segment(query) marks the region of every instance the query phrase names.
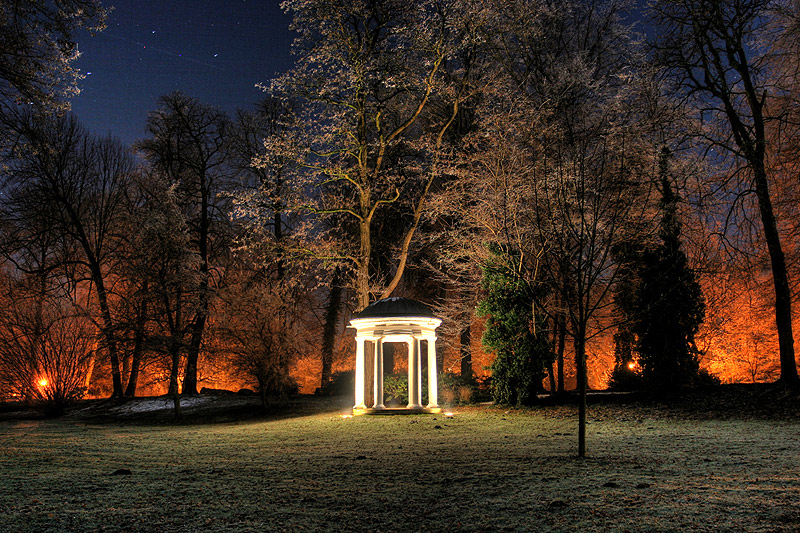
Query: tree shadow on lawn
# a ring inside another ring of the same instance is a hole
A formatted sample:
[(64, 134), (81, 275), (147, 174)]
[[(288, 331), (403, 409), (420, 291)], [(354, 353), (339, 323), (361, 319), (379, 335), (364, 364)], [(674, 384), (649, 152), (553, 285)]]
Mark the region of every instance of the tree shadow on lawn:
[[(119, 399), (86, 400), (78, 402), (68, 408), (60, 419), (88, 423), (118, 423), (128, 425), (196, 425), (251, 421), (262, 421), (295, 418), (323, 414), (342, 414), (349, 411), (353, 400), (349, 396), (327, 397), (299, 395), (280, 400), (276, 399), (265, 407), (258, 396), (226, 396), (202, 395), (181, 398), (182, 420), (176, 420), (173, 401), (170, 396), (142, 397)], [(0, 411), (0, 420), (37, 420), (47, 418), (43, 410), (36, 407), (18, 406), (12, 410)]]
[[(262, 406), (258, 396), (202, 394), (197, 396), (181, 397), (182, 421), (176, 421), (171, 397), (165, 396), (118, 399), (84, 400), (69, 407), (61, 418), (83, 422), (154, 425), (196, 425), (251, 421), (264, 421), (286, 419), (325, 414), (349, 414), (353, 402), (350, 395), (324, 397), (311, 395), (296, 395), (283, 400), (275, 400), (266, 407)], [(777, 384), (727, 384), (686, 391), (669, 398), (657, 397), (642, 393), (609, 393), (598, 391), (590, 393), (588, 400), (590, 417), (601, 419), (608, 416), (619, 418), (632, 416), (668, 419), (769, 419), (797, 420), (800, 416), (800, 393)], [(569, 393), (564, 395), (540, 398), (536, 405), (522, 410), (539, 410), (547, 415), (562, 418), (572, 418), (577, 405), (577, 396)], [(10, 403), (0, 405), (0, 421), (40, 420), (48, 417), (43, 409)], [(456, 409), (488, 409), (500, 412), (518, 409), (488, 404), (461, 406)]]

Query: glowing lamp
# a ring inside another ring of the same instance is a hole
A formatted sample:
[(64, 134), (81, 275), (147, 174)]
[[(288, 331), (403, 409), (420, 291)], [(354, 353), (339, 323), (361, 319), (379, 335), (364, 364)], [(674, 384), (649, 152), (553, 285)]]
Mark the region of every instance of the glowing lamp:
[(46, 387), (49, 383), (49, 381), (48, 380), (43, 378), (38, 381), (38, 384), (42, 387)]
[(634, 362), (629, 362), (628, 365), (627, 365), (630, 370), (634, 370), (636, 366), (636, 363)]

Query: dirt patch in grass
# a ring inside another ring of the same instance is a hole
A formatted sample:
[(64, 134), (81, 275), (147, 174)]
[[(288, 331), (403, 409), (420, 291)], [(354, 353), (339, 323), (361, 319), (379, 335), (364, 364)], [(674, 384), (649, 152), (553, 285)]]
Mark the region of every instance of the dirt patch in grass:
[(134, 416), (137, 423), (75, 413), (58, 420), (8, 420), (0, 423), (0, 530), (5, 531), (484, 531), (504, 530), (515, 531), (796, 531), (800, 518), (800, 421), (790, 418), (685, 416), (680, 409), (598, 400), (590, 409), (587, 459), (577, 459), (575, 406), (563, 404), (520, 410), (485, 407), (456, 408), (454, 416), (434, 415), (342, 418), (341, 402), (307, 398), (287, 411), (230, 421), (183, 425), (148, 423)]

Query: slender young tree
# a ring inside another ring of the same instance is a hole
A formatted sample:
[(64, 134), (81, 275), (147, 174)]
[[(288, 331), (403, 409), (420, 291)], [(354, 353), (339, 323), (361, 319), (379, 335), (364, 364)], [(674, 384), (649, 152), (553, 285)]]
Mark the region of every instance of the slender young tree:
[[(587, 342), (608, 324), (611, 291), (616, 280), (618, 266), (610, 252), (625, 238), (629, 222), (641, 213), (641, 166), (635, 98), (624, 82), (637, 66), (637, 54), (629, 29), (623, 23), (625, 3), (594, 1), (586, 2), (499, 2), (498, 21), (506, 30), (493, 32), (497, 61), (503, 68), (503, 84), (496, 107), (511, 120), (499, 118), (492, 137), (508, 137), (519, 153), (513, 166), (501, 169), (497, 176), (525, 176), (526, 186), (515, 190), (525, 198), (524, 209), (516, 209), (517, 195), (501, 195), (503, 228), (508, 220), (517, 220), (510, 234), (524, 241), (529, 254), (538, 258), (539, 280), (549, 285), (546, 300), (537, 302), (540, 312), (547, 313), (555, 324), (562, 324), (573, 341), (580, 400), (578, 418), (578, 456), (586, 454)], [(494, 157), (495, 165), (507, 159)]]

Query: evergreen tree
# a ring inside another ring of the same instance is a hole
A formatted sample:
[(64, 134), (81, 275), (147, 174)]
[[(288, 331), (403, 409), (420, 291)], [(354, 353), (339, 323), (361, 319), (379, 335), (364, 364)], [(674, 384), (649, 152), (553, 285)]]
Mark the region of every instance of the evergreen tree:
[(482, 288), (486, 291), (486, 297), (479, 303), (477, 311), (480, 316), (486, 316), (487, 320), (482, 340), (483, 344), (496, 353), (496, 358), (492, 366), (492, 396), (496, 403), (514, 405), (529, 405), (535, 401), (537, 393), (541, 391), (546, 367), (552, 364), (554, 357), (544, 327), (544, 316), (534, 316), (534, 289), (520, 274), (520, 252), (503, 250), (498, 246), (491, 246), (489, 258), (483, 266)]
[(609, 389), (618, 390), (634, 390), (641, 387), (642, 383), (638, 362), (637, 339), (633, 329), (635, 318), (638, 293), (639, 276), (642, 264), (642, 251), (645, 246), (641, 239), (633, 239), (618, 245), (614, 251), (614, 256), (619, 265), (618, 281), (614, 290), (614, 299), (616, 330), (614, 337), (614, 346), (615, 364), (609, 383)]
[(681, 249), (681, 230), (677, 215), (677, 196), (674, 192), (669, 181), (668, 169), (669, 151), (664, 147), (659, 164), (662, 214), (659, 235), (661, 242), (654, 248), (643, 252), (639, 286), (635, 307), (636, 318), (631, 328), (637, 337), (637, 349), (644, 379), (653, 388), (662, 392), (672, 391), (691, 384), (699, 375), (698, 351), (693, 339), (705, 315), (705, 305), (700, 286), (693, 270), (689, 267), (686, 255)]

